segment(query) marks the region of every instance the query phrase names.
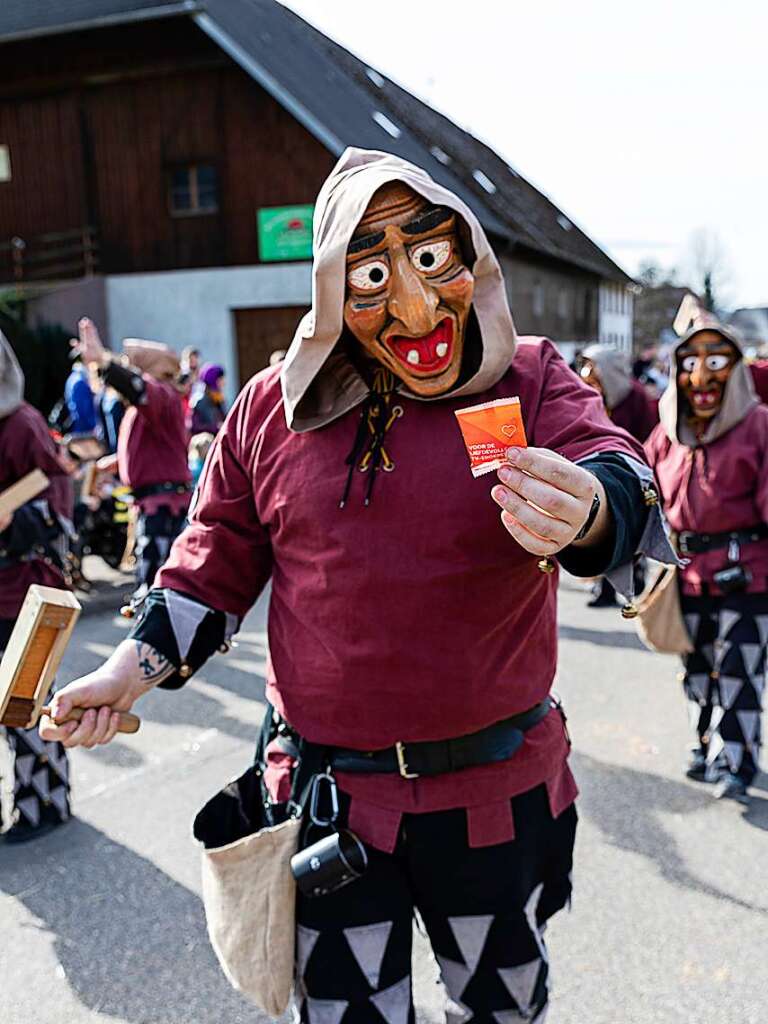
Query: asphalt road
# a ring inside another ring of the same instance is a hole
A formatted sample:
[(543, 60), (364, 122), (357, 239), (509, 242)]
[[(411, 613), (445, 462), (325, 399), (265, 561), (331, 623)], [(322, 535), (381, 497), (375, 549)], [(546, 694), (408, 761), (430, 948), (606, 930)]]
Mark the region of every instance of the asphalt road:
[[(687, 781), (681, 775), (687, 726), (673, 659), (645, 653), (617, 611), (587, 611), (583, 591), (566, 580), (561, 593), (561, 653), (558, 689), (567, 704), (574, 741), (573, 765), (582, 791), (573, 909), (555, 919), (548, 932), (555, 990), (548, 1024), (765, 1024), (768, 1018), (768, 786), (764, 775), (749, 808), (713, 802), (708, 789)], [(262, 1018), (224, 982), (208, 945), (200, 901), (198, 855), (189, 830), (197, 807), (247, 764), (263, 708), (264, 602), (247, 619), (237, 650), (216, 659), (179, 694), (155, 692), (142, 702), (142, 732), (96, 751), (77, 751), (73, 756), (76, 820), (35, 844), (17, 849), (0, 844), (0, 1020), (5, 1024), (80, 1024), (107, 1020), (137, 1024), (261, 1024)], [(117, 605), (116, 590), (99, 593), (82, 619), (66, 657), (63, 676), (69, 679), (95, 667), (127, 630), (127, 623), (102, 605)], [(424, 944), (418, 944), (415, 971), (420, 1021), (441, 1021), (441, 996)]]

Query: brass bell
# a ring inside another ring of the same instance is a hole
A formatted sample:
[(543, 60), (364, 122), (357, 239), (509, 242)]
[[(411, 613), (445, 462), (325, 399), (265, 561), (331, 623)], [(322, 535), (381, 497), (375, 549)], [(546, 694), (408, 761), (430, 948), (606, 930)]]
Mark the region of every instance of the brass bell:
[(121, 606), (120, 615), (127, 619), (131, 619), (135, 617), (135, 611), (132, 605), (128, 604)]
[(659, 501), (659, 497), (655, 487), (649, 486), (643, 489), (643, 498), (646, 506), (651, 507), (658, 505)]
[(538, 568), (542, 573), (551, 574), (555, 571), (555, 565), (549, 557), (542, 557), (537, 563)]
[(621, 607), (621, 614), (624, 619), (633, 619), (637, 617), (638, 613), (637, 606), (633, 603), (629, 603)]
[(179, 674), (181, 678), (186, 679), (190, 677), (192, 673), (192, 669), (187, 663), (183, 663), (179, 669)]

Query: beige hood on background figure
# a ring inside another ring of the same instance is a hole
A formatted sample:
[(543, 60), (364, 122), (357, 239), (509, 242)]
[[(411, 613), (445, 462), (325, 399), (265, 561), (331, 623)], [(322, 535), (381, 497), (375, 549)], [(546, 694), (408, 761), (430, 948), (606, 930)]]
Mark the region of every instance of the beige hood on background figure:
[(591, 361), (598, 372), (603, 390), (605, 404), (609, 410), (615, 409), (629, 394), (632, 388), (632, 376), (628, 358), (625, 353), (608, 345), (596, 344), (587, 347), (582, 353), (582, 358)]
[(459, 213), (470, 235), (475, 258), (469, 265), (475, 277), (473, 307), (479, 328), (482, 350), (477, 368), (469, 379), (462, 378), (448, 394), (452, 397), (479, 393), (496, 384), (510, 366), (515, 351), (516, 337), (501, 270), (479, 221), (463, 201), (412, 164), (386, 152), (349, 148), (344, 152), (320, 190), (314, 213), (313, 232), (312, 309), (302, 318), (282, 367), (281, 377), (286, 419), (290, 430), (305, 432), (334, 420), (364, 400), (368, 392), (367, 386), (338, 343), (344, 330), (343, 312), (346, 282), (346, 251), (355, 229), (376, 189), (392, 180), (402, 181), (433, 204), (447, 207)]
[[(660, 423), (670, 440), (691, 447), (712, 443), (724, 435), (744, 419), (754, 406), (759, 403), (750, 371), (744, 361), (741, 343), (733, 330), (707, 315), (697, 320), (678, 341), (670, 353), (670, 381), (659, 402)], [(736, 347), (740, 357), (730, 374), (725, 387), (722, 405), (716, 416), (712, 418), (703, 436), (698, 439), (682, 413), (677, 383), (677, 353), (689, 340), (702, 331), (715, 331)]]
[(23, 402), (25, 381), (23, 373), (13, 350), (4, 335), (0, 331), (0, 419), (6, 417), (16, 410)]

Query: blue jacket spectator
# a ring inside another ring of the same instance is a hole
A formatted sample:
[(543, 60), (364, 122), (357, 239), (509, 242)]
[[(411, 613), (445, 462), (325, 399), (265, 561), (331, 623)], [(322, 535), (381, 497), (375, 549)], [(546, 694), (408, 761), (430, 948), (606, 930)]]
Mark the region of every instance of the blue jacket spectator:
[(66, 382), (64, 392), (65, 401), (72, 420), (71, 432), (75, 434), (94, 433), (96, 426), (96, 414), (94, 397), (89, 384), (87, 371), (82, 364), (77, 363), (73, 367)]

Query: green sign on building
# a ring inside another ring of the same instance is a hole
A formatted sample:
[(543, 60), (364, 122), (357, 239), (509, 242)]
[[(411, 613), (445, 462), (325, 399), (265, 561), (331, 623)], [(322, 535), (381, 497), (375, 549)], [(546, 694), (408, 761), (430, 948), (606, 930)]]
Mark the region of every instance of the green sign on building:
[(313, 205), (300, 205), (285, 207), (262, 208), (257, 211), (259, 257), (261, 261), (300, 260), (310, 259), (312, 255), (312, 229)]

